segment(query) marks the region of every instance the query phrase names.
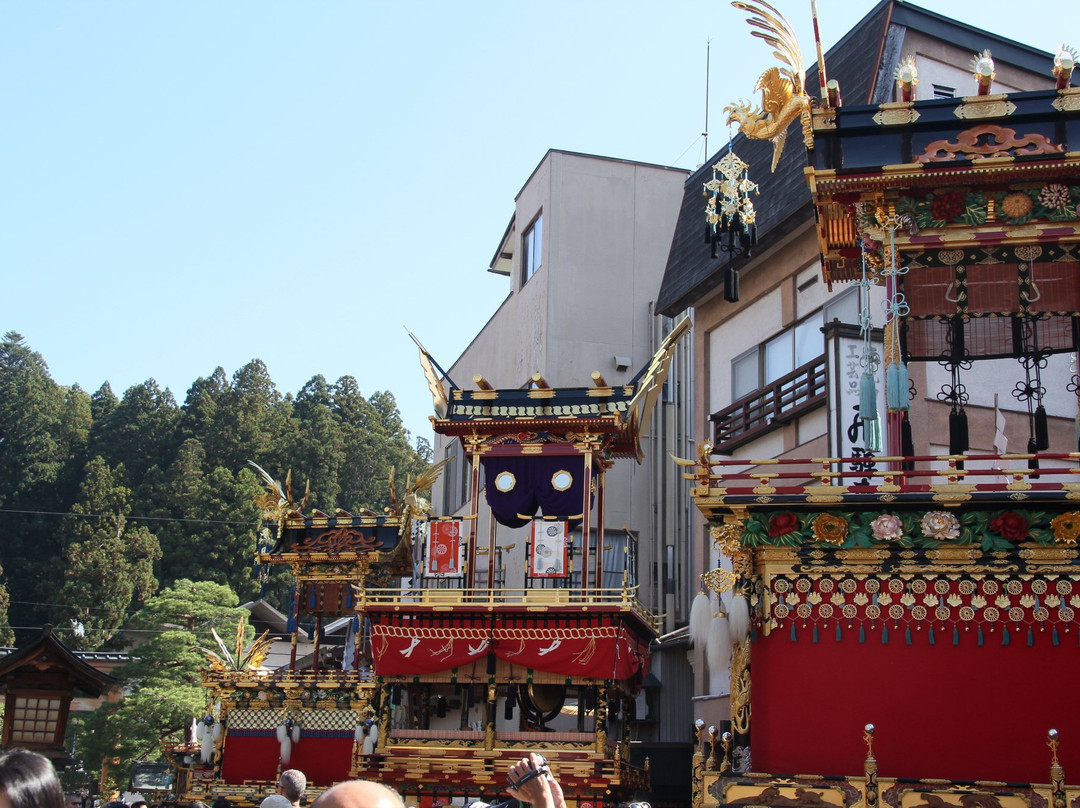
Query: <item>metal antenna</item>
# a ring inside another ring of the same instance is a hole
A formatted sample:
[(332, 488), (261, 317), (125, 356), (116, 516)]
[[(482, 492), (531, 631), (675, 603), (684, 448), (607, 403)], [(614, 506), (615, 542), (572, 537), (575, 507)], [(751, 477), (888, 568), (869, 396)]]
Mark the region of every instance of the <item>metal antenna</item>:
[(710, 73), (711, 37), (707, 42), (706, 75), (705, 102), (705, 123), (702, 135), (704, 139), (704, 153), (703, 162), (708, 160), (710, 155), (708, 147), (709, 109), (709, 91)]

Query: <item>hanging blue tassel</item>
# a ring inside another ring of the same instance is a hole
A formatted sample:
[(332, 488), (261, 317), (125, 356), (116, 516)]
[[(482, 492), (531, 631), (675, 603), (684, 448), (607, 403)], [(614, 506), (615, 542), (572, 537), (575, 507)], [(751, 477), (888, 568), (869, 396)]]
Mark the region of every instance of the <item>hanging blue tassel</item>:
[(958, 629), (954, 625), (953, 634), (953, 645), (959, 645), (959, 634)]
[(864, 626), (860, 624), (859, 629), (859, 644), (865, 643), (865, 637)]
[(795, 623), (793, 622), (791, 626), (791, 630), (790, 635), (791, 642), (797, 642), (797, 636)]
[(864, 423), (864, 443), (867, 450), (873, 453), (878, 453), (882, 451), (882, 439), (881, 420), (878, 418)]
[(1010, 643), (1010, 638), (1009, 633), (1007, 628), (1003, 628), (1002, 635), (1002, 645), (1007, 647)]
[(978, 646), (983, 646), (984, 642), (984, 639), (982, 631), (980, 626), (977, 633), (977, 638)]
[(837, 622), (836, 629), (836, 640), (838, 643), (842, 641), (842, 637), (841, 626), (839, 622)]
[(1029, 627), (1027, 634), (1027, 643), (1028, 647), (1033, 647), (1034, 643), (1033, 634), (1033, 629)]
[(882, 644), (888, 644), (889, 640), (889, 633), (887, 627), (883, 626), (882, 633)]
[(860, 381), (859, 418), (865, 422), (878, 419), (877, 410), (877, 393), (875, 380), (873, 374), (868, 371), (864, 371), (861, 376)]
[(930, 645), (935, 645), (935, 638), (934, 631), (931, 626), (928, 630), (928, 640)]
[(911, 631), (910, 627), (907, 627), (905, 633), (905, 640), (907, 645), (913, 645)]
[(1058, 633), (1056, 627), (1052, 631), (1052, 643), (1055, 647), (1059, 645), (1059, 638)]
[(813, 630), (812, 641), (817, 644), (818, 641), (818, 628), (815, 623)]
[(909, 393), (909, 374), (905, 363), (899, 362), (894, 362), (888, 365), (886, 373), (886, 385), (887, 407), (890, 412), (906, 411), (910, 408)]

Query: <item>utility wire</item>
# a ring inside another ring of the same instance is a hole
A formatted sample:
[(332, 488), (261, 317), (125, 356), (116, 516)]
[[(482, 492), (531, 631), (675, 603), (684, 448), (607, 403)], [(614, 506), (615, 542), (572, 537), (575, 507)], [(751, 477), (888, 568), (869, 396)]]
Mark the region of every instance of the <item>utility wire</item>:
[[(259, 521), (246, 521), (201, 519), (174, 517), (161, 517), (130, 515), (124, 515), (125, 519), (131, 521), (153, 521), (207, 524), (244, 525), (259, 525)], [(0, 508), (0, 513), (29, 515), (71, 517), (100, 518), (115, 518), (118, 514), (90, 514), (66, 512), (56, 512), (29, 510), (21, 510)]]

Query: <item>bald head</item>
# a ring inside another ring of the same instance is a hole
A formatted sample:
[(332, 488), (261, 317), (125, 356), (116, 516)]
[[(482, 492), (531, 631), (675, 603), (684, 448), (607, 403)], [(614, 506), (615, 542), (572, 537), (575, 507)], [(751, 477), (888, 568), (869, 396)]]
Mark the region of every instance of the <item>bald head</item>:
[(341, 783), (329, 789), (319, 796), (312, 805), (312, 808), (404, 808), (404, 803), (400, 795), (394, 790), (377, 782), (365, 780), (355, 780)]

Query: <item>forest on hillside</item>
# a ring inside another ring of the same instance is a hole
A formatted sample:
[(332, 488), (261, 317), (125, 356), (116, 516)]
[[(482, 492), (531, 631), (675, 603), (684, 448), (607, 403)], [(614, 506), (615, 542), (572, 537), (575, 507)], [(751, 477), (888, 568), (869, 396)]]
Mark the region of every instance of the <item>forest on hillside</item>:
[(316, 374), (296, 394), (279, 392), (262, 361), (255, 359), (228, 376), (222, 368), (192, 382), (181, 404), (151, 378), (117, 395), (106, 382), (93, 393), (55, 383), (45, 360), (18, 333), (8, 332), (0, 346), (0, 645), (33, 638), (44, 623), (51, 623), (64, 643), (83, 649), (109, 648), (127, 619), (151, 596), (181, 581), (211, 582), (228, 587), (242, 602), (262, 596), (280, 608), (290, 584), (279, 570), (271, 580), (261, 580), (253, 562), (260, 523), (255, 499), (264, 489), (249, 460), (281, 480), (291, 470), (294, 491), (301, 495), (310, 480), (310, 508), (382, 511), (389, 503), (390, 469), (401, 481), (428, 468), (431, 448), (423, 437), (412, 443), (389, 390), (363, 395), (355, 378), (347, 375), (332, 382)]

